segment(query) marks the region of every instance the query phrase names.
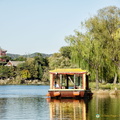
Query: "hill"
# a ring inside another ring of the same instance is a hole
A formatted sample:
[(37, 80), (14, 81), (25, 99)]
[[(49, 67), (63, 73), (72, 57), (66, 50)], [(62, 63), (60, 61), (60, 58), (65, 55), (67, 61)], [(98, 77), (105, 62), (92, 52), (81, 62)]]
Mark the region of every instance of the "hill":
[[(21, 56), (28, 58), (29, 57), (30, 58), (35, 57), (38, 53), (37, 51), (36, 53), (34, 53), (26, 55), (15, 54), (7, 53), (7, 56), (11, 57), (13, 59), (17, 58)], [(42, 54), (43, 57), (49, 57), (53, 54), (49, 54), (39, 53), (41, 54)]]

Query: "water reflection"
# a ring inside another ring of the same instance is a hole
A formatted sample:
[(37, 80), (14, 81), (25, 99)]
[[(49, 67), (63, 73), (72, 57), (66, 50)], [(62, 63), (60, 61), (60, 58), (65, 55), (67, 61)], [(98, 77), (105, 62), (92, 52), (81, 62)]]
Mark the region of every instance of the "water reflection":
[(0, 86), (0, 120), (49, 120), (49, 112), (48, 107), (49, 107), (47, 102), (46, 101), (45, 96), (47, 93), (47, 89), (48, 91), (49, 86), (44, 86), (28, 85), (30, 86), (22, 85), (24, 86), (19, 85), (13, 86), (15, 85), (8, 85), (4, 86)]
[(53, 99), (48, 99), (47, 98), (48, 104), (49, 102), (50, 120), (120, 120), (120, 96), (112, 96), (100, 95), (96, 95), (90, 100), (86, 100), (88, 101), (81, 99), (82, 100), (64, 99), (59, 100)]
[[(47, 94), (48, 90), (48, 86), (0, 86), (0, 120), (120, 120), (120, 94), (119, 96), (111, 95), (94, 95), (92, 99), (87, 101), (83, 100), (63, 99), (62, 100), (48, 99), (47, 98), (48, 102), (46, 100), (47, 97), (45, 95)], [(95, 118), (98, 113), (100, 116), (99, 118)]]
[[(90, 120), (94, 120), (92, 119), (97, 120), (95, 119), (104, 120), (120, 120), (120, 96), (110, 95), (111, 96), (107, 95), (95, 95), (91, 101), (90, 103), (89, 101), (88, 108), (87, 119)], [(97, 118), (97, 116), (95, 115), (99, 114), (99, 118)]]
[(49, 118), (49, 111), (47, 110), (48, 108), (48, 104), (47, 104), (45, 99), (43, 98), (36, 97), (34, 98), (25, 97), (23, 98), (6, 98), (0, 99), (0, 119), (13, 120), (22, 120), (20, 119), (25, 120), (35, 120), (39, 119), (44, 120)]
[(49, 103), (50, 113), (50, 120), (86, 120), (86, 112), (87, 108), (86, 108), (87, 106), (84, 100), (83, 99), (81, 100), (65, 99), (58, 100), (54, 99), (48, 99)]

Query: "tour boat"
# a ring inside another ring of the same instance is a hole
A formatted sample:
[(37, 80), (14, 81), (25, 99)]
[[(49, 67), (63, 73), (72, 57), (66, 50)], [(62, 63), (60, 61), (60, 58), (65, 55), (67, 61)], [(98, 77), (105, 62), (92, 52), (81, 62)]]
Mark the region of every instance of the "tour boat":
[(85, 70), (83, 70), (79, 68), (72, 69), (73, 68), (69, 69), (57, 69), (49, 71), (50, 75), (50, 89), (48, 91), (47, 97), (48, 96), (51, 98), (79, 98), (77, 99), (82, 98), (88, 98), (92, 96), (92, 93), (90, 89), (89, 90), (88, 76), (89, 76), (87, 71)]

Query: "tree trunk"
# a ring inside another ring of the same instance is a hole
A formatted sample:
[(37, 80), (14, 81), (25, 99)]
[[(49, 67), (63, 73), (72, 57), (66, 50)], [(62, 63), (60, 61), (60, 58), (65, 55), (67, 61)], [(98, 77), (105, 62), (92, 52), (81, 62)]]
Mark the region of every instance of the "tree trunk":
[(115, 73), (113, 84), (116, 84), (117, 80), (117, 73)]
[(99, 89), (99, 85), (98, 76), (98, 69), (96, 69), (96, 89), (98, 90)]

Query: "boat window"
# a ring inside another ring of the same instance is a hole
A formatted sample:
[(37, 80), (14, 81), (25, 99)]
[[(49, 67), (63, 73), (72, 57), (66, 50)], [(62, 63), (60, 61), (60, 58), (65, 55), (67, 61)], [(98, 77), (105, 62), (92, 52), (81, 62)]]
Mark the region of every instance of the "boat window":
[(54, 81), (54, 86), (55, 88), (64, 89), (78, 89), (82, 88), (82, 84), (84, 83), (82, 83), (83, 79), (82, 81), (83, 77), (83, 75), (81, 74), (68, 75), (66, 74), (54, 74), (54, 79), (53, 83)]
[(53, 83), (54, 81), (54, 86), (55, 88), (59, 88), (60, 86), (60, 75), (56, 74), (54, 75), (54, 79)]
[(67, 89), (68, 88), (67, 79), (67, 75), (62, 75), (61, 86), (62, 89)]
[(76, 88), (82, 88), (82, 76), (83, 75), (77, 74), (75, 78), (75, 84)]

